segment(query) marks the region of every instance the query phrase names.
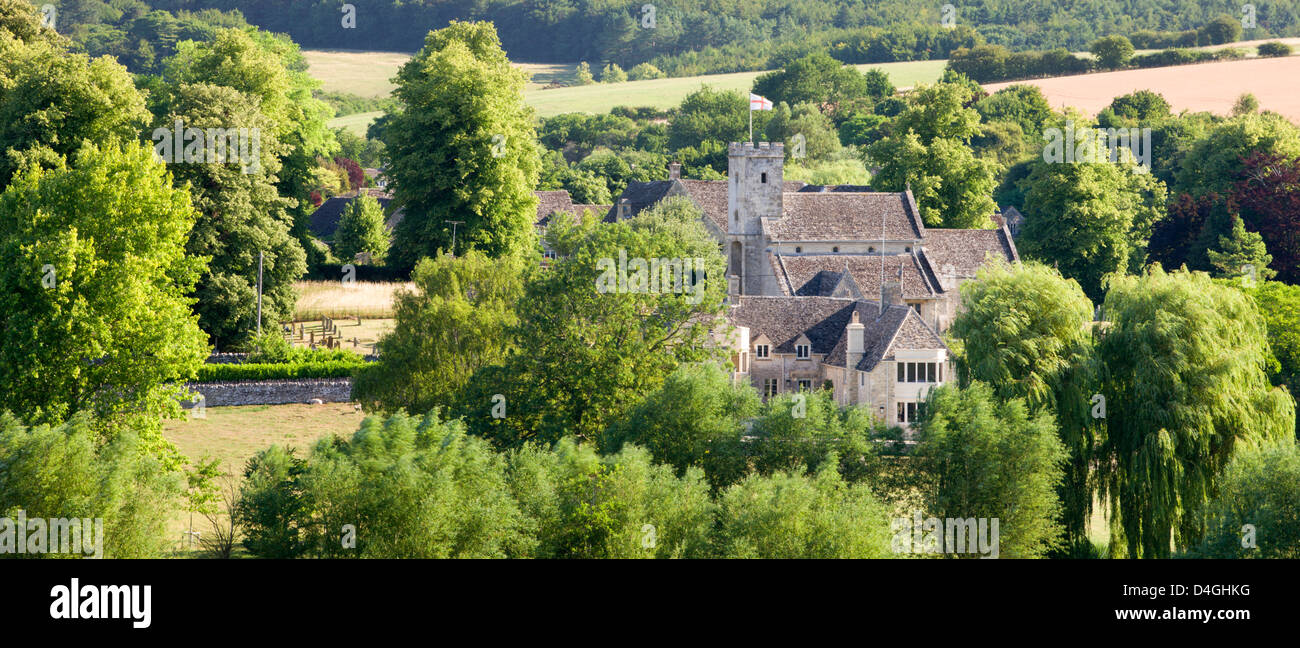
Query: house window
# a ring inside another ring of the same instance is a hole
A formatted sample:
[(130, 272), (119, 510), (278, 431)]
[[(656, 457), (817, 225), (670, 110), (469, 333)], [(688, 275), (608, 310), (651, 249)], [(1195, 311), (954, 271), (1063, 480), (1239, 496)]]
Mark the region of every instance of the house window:
[(839, 250), (838, 246), (836, 246), (832, 248), (833, 253), (838, 253), (839, 251)]
[(756, 345), (756, 357), (759, 359), (768, 359), (769, 357), (770, 348), (769, 345), (764, 344), (762, 345)]
[(797, 387), (799, 391), (811, 391), (811, 379), (798, 379), (797, 382)]
[(910, 246), (906, 246), (905, 248), (905, 252), (909, 253), (912, 252), (912, 247)]
[(810, 345), (796, 345), (796, 359), (808, 359), (810, 356)]
[(942, 382), (942, 363), (926, 362), (898, 362), (897, 367), (897, 382), (918, 383), (937, 383)]
[(876, 250), (875, 249), (873, 246), (869, 246), (868, 251), (868, 253), (875, 253)]
[(918, 303), (912, 303), (910, 305), (915, 312), (919, 315), (921, 314), (921, 305)]
[(916, 422), (921, 415), (921, 407), (924, 403), (910, 402), (897, 402), (897, 422), (910, 424)]
[(764, 386), (763, 388), (764, 398), (768, 398), (777, 394), (778, 392), (778, 380), (773, 378), (764, 379)]
[(866, 384), (866, 374), (864, 373), (859, 373), (860, 381), (860, 386), (865, 386)]
[(761, 183), (767, 183), (767, 174), (765, 173), (761, 173)]

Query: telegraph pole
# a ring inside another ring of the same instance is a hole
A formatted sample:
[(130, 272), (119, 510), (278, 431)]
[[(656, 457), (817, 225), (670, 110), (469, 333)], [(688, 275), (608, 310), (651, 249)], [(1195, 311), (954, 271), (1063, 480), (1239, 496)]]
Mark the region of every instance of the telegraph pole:
[(264, 252), (259, 250), (258, 280), (257, 278), (257, 332), (260, 337), (262, 331), (262, 307), (263, 275)]
[(454, 258), (455, 256), (455, 249), (457, 225), (464, 224), (464, 221), (450, 220), (446, 220), (443, 222), (448, 223), (453, 225), (453, 236), (452, 247), (451, 251)]

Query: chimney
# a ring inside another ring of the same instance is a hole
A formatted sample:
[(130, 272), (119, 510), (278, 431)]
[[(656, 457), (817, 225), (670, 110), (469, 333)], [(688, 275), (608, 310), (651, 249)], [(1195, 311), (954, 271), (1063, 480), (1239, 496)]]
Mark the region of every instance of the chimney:
[(860, 319), (855, 301), (850, 323), (846, 327), (846, 359), (844, 383), (847, 388), (847, 397), (850, 404), (856, 404), (860, 402), (859, 385), (860, 380), (856, 375), (856, 368), (865, 354), (865, 328)]
[(996, 226), (1000, 228), (1005, 226), (1005, 219), (1002, 213), (994, 212), (991, 219)]
[(902, 269), (900, 265), (897, 277), (894, 281), (884, 282), (881, 286), (881, 302), (880, 311), (881, 317), (889, 306), (897, 306), (906, 305), (903, 299), (902, 282)]
[(680, 178), (681, 164), (675, 161), (668, 164), (669, 176), (669, 180), (679, 180)]
[(860, 322), (860, 318), (855, 306), (850, 323), (846, 326), (847, 340), (846, 350), (852, 358), (855, 353), (860, 358), (865, 352), (865, 326)]
[(625, 198), (619, 200), (616, 215), (618, 220), (625, 220), (631, 216), (630, 207), (630, 200)]

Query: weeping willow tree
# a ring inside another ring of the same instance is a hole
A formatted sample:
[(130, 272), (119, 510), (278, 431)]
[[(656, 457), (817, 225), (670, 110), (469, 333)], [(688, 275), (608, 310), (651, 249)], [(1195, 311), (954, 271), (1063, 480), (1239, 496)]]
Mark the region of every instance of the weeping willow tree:
[(1056, 491), (1061, 501), (1061, 523), (1066, 551), (1077, 554), (1087, 543), (1086, 524), (1092, 509), (1092, 488), (1088, 479), (1096, 445), (1097, 420), (1091, 416), (1097, 371), (1091, 336), (1092, 304), (1076, 281), (1063, 278), (1057, 270), (1034, 262), (1017, 265), (989, 264), (979, 271), (978, 280), (962, 285), (963, 310), (952, 326), (955, 368), (964, 387), (978, 381), (990, 386), (999, 400), (1022, 399), (1032, 411), (1048, 411), (1056, 417), (1058, 435), (1068, 455), (1064, 476)]
[(1141, 276), (1111, 276), (1104, 306), (1108, 319), (1097, 348), (1104, 367), (1101, 393), (1106, 399), (1105, 434), (1099, 447), (1098, 486), (1111, 505), (1111, 556), (1116, 557), (1169, 557), (1173, 544), (1182, 550), (1205, 536), (1204, 505), (1219, 490), (1219, 481), (1235, 447), (1290, 437), (1294, 432), (1294, 402), (1285, 390), (1270, 387), (1264, 371), (1270, 353), (1262, 318), (1249, 297), (1232, 288), (1216, 284), (1205, 273), (1165, 272), (1155, 265)]

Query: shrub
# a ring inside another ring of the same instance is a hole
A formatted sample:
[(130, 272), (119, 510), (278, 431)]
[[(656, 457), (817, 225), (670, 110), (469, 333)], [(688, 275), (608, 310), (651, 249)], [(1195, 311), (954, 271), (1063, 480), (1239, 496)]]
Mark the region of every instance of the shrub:
[(104, 444), (93, 430), (88, 416), (80, 415), (61, 425), (27, 427), (11, 415), (0, 415), (0, 517), (17, 518), (17, 510), (23, 510), (28, 518), (103, 518), (103, 555), (113, 558), (158, 557), (166, 548), (166, 528), (181, 490), (177, 473), (169, 471), (147, 451), (133, 432), (123, 431)]
[(655, 66), (649, 63), (640, 63), (631, 68), (626, 75), (629, 80), (644, 80), (664, 78), (666, 76), (664, 72)]
[(1290, 56), (1293, 51), (1292, 47), (1285, 43), (1273, 41), (1260, 44), (1257, 48), (1258, 55), (1262, 57), (1271, 57)]
[(609, 63), (603, 69), (601, 75), (601, 83), (619, 83), (628, 81), (628, 76), (621, 67), (613, 63)]
[(334, 360), (301, 364), (281, 363), (206, 364), (199, 368), (196, 382), (283, 380), (351, 377), (355, 371), (365, 366), (364, 362)]

